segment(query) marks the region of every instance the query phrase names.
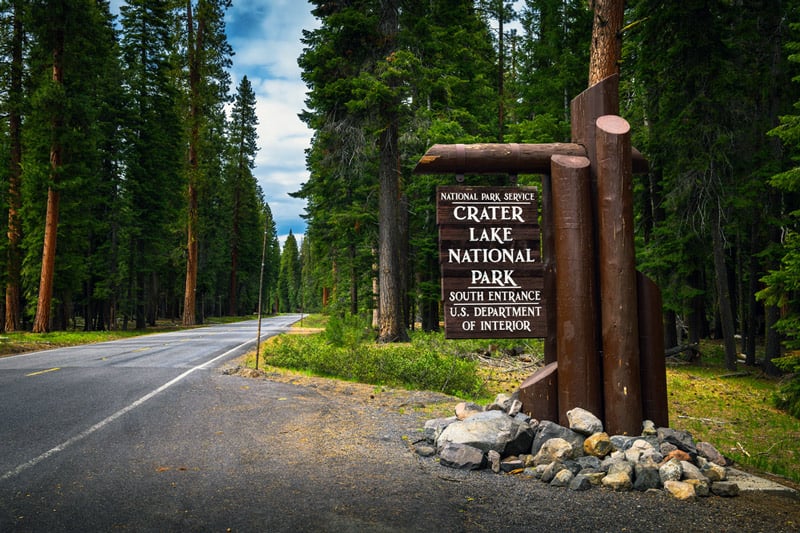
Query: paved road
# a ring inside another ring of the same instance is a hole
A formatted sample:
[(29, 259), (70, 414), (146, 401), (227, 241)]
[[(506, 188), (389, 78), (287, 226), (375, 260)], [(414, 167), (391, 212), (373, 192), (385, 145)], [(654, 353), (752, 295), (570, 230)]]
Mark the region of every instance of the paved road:
[[(148, 335), (129, 339), (0, 358), (0, 507), (0, 530), (4, 530), (24, 508), (14, 510), (8, 501), (9, 489), (15, 489), (19, 495), (25, 491), (27, 478), (48, 479), (65, 459), (78, 465), (96, 434), (111, 433), (141, 417), (140, 412), (168, 408), (182, 392), (208, 375), (210, 369), (253, 348), (257, 332), (257, 321), (248, 321), (168, 333)], [(262, 339), (281, 332), (300, 319), (299, 314), (262, 319)], [(151, 423), (157, 426), (165, 420), (160, 416)]]
[[(71, 349), (0, 359), (0, 531), (266, 531), (270, 532), (543, 531), (766, 531), (770, 533), (797, 531), (800, 517), (796, 500), (758, 495), (729, 499), (707, 498), (692, 503), (678, 502), (662, 494), (618, 493), (597, 489), (579, 493), (512, 476), (480, 472), (460, 472), (440, 466), (433, 458), (420, 458), (408, 448), (429, 413), (413, 407), (442, 399), (410, 391), (378, 391), (375, 387), (313, 378), (300, 378), (294, 383), (225, 375), (219, 369), (256, 335), (254, 322), (89, 346), (84, 353)], [(293, 317), (265, 324), (267, 334), (281, 330)]]

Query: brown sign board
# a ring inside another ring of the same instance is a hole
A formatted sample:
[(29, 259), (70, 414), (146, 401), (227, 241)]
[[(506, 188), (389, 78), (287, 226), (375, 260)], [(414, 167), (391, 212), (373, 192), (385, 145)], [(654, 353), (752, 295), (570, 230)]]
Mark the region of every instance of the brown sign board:
[(437, 188), (437, 221), (439, 225), (440, 260), (442, 277), (442, 296), (445, 314), (445, 338), (530, 338), (546, 336), (546, 315), (543, 297), (543, 271), (541, 262), (538, 217), (538, 196), (536, 187), (486, 187), (442, 186)]

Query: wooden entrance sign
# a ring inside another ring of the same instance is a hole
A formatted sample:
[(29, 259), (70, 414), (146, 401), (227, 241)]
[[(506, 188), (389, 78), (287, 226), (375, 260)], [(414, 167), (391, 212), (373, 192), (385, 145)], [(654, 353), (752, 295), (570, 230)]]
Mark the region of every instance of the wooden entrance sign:
[[(632, 173), (647, 172), (647, 161), (630, 146), (629, 124), (617, 115), (618, 75), (613, 75), (584, 91), (571, 102), (573, 143), (519, 144), (434, 145), (422, 158), (413, 172), (423, 174), (439, 173), (464, 174), (498, 173), (542, 175), (542, 259), (538, 286), (531, 280), (530, 291), (541, 290), (548, 324), (545, 357), (546, 367), (525, 380), (519, 391), (524, 411), (537, 418), (555, 420), (566, 426), (566, 411), (578, 406), (590, 410), (603, 420), (608, 434), (640, 434), (642, 418), (648, 418), (660, 426), (668, 426), (663, 336), (660, 294), (654, 284), (635, 271), (633, 257)], [(460, 281), (443, 281), (443, 299), (452, 319), (465, 318), (470, 312), (447, 297), (467, 299), (468, 287), (477, 282), (517, 283), (511, 266), (493, 269), (499, 272), (482, 277), (475, 269), (443, 265), (448, 253), (442, 256), (444, 278), (449, 271)], [(478, 234), (454, 224), (441, 212), (443, 246), (459, 246)], [(516, 245), (507, 245), (517, 237), (529, 244), (534, 234), (523, 226), (507, 230), (487, 229), (487, 238), (505, 242), (504, 246), (514, 250)], [(466, 188), (455, 186), (450, 191), (462, 191)], [(468, 252), (482, 255), (490, 252)]]
[(446, 338), (528, 338), (545, 336), (546, 327), (541, 259), (539, 246), (538, 203), (537, 190), (533, 187), (478, 187), (449, 186), (437, 188), (437, 222), (439, 226), (440, 257)]

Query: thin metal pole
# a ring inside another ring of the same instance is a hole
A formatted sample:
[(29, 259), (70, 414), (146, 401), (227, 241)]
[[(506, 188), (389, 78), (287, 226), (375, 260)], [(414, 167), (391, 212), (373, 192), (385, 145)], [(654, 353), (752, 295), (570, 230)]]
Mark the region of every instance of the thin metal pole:
[(265, 256), (267, 237), (267, 221), (266, 216), (262, 248), (260, 275), (259, 287), (258, 308), (258, 323), (256, 344), (255, 365), (255, 369), (259, 370), (259, 365), (260, 343), (261, 331), (262, 305), (263, 279), (265, 263)]

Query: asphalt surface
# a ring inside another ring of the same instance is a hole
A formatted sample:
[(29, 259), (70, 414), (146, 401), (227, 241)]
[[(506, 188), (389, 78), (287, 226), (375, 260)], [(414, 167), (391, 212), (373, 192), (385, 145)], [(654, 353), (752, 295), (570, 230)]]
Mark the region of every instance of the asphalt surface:
[[(797, 531), (800, 527), (800, 501), (771, 494), (749, 494), (736, 498), (707, 497), (693, 502), (678, 502), (662, 494), (616, 493), (601, 489), (575, 493), (516, 476), (451, 470), (410, 450), (438, 397), (319, 379), (298, 379), (293, 383), (267, 378), (246, 378), (221, 372), (247, 347), (242, 345), (255, 335), (254, 322), (132, 340), (87, 347), (87, 351), (59, 350), (0, 360), (0, 531), (399, 531)], [(292, 318), (261, 328), (268, 333), (280, 331)]]

